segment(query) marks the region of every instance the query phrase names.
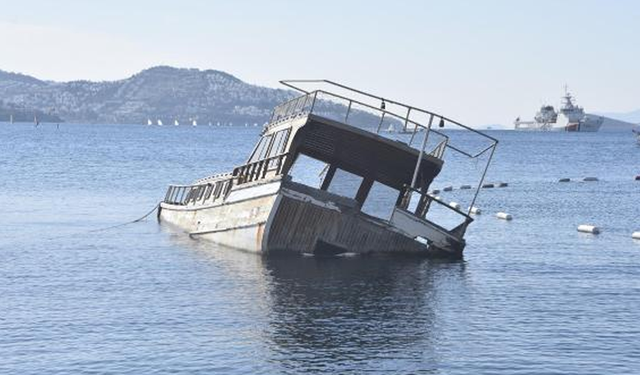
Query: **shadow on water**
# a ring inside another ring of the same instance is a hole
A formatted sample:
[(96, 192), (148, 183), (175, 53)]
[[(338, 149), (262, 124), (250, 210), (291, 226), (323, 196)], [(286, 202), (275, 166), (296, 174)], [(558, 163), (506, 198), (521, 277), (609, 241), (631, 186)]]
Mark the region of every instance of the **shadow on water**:
[(195, 250), (198, 256), (228, 272), (224, 277), (252, 279), (262, 301), (254, 302), (265, 306), (260, 336), (267, 351), (266, 360), (284, 371), (298, 372), (351, 371), (404, 370), (411, 369), (430, 372), (438, 368), (438, 347), (441, 325), (441, 310), (450, 308), (450, 294), (465, 295), (466, 281), (464, 261), (436, 261), (425, 259), (380, 256), (323, 258), (307, 257), (262, 257), (232, 249), (222, 248), (208, 243), (182, 239), (177, 241)]

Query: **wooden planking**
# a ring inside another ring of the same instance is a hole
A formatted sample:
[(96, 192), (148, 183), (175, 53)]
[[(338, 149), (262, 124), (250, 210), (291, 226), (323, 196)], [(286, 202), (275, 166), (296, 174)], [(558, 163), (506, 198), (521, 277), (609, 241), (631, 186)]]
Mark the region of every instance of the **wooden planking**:
[(384, 226), (373, 222), (357, 211), (351, 210), (340, 212), (283, 195), (278, 205), (269, 230), (268, 246), (269, 250), (287, 250), (297, 252), (312, 252), (318, 240), (347, 249), (351, 252), (361, 253), (376, 252), (426, 252), (426, 247), (412, 239), (407, 237)]

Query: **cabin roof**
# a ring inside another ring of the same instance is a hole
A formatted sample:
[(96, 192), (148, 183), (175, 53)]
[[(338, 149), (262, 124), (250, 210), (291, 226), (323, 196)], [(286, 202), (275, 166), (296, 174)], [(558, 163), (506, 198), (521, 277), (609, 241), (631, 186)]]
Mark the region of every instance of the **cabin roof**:
[[(419, 151), (402, 142), (391, 140), (371, 132), (316, 115), (308, 114), (305, 123), (295, 132), (289, 151), (294, 154), (300, 152), (317, 159), (334, 165), (339, 168), (380, 182), (384, 184), (398, 189), (411, 184), (417, 160), (419, 155)], [(427, 187), (440, 171), (443, 164), (442, 160), (424, 153), (417, 181), (417, 187)]]

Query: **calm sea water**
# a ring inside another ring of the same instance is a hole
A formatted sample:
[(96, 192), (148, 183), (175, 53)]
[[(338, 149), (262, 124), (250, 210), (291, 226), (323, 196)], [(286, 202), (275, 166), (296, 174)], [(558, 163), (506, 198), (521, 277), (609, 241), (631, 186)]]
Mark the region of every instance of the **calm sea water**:
[[(640, 374), (640, 242), (631, 239), (631, 233), (640, 229), (640, 182), (632, 180), (640, 171), (640, 148), (629, 134), (569, 134), (490, 132), (501, 141), (488, 180), (509, 182), (509, 188), (483, 190), (477, 205), (485, 211), (468, 230), (465, 260), (453, 262), (385, 258), (268, 259), (199, 242), (160, 227), (152, 217), (143, 222), (103, 231), (88, 232), (141, 217), (161, 199), (168, 183), (183, 183), (242, 163), (256, 139), (259, 128), (174, 127), (51, 125), (0, 125), (0, 374), (183, 374), (206, 373), (241, 374), (354, 373), (502, 374)], [(479, 163), (465, 169), (445, 172), (439, 185), (468, 183), (469, 170), (479, 172)], [(584, 223), (599, 225), (604, 232), (598, 236), (577, 233), (576, 226)], [(557, 178), (595, 176), (600, 182), (559, 184)], [(465, 201), (467, 191), (440, 194), (446, 200)], [(499, 221), (492, 214), (503, 210), (515, 216), (512, 222)]]

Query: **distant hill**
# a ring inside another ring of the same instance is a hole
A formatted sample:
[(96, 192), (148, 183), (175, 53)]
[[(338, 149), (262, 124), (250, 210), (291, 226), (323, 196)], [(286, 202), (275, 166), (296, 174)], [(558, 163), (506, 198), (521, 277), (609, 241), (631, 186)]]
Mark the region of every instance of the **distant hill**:
[(596, 113), (599, 115), (612, 118), (618, 120), (637, 124), (640, 123), (640, 109), (634, 111), (623, 113), (618, 113), (608, 112)]
[(4, 121), (9, 122), (13, 117), (13, 121), (17, 123), (26, 122), (35, 122), (36, 120), (40, 122), (63, 122), (63, 120), (58, 116), (54, 114), (44, 112), (40, 110), (26, 109), (18, 107), (9, 103), (5, 103), (0, 100), (0, 122)]
[(101, 82), (82, 81), (62, 82), (44, 81), (26, 75), (0, 71), (0, 121), (7, 121), (10, 114), (14, 114), (14, 118), (26, 116), (32, 120), (36, 112), (56, 121), (63, 119), (68, 122), (95, 123), (146, 123), (147, 119), (160, 120), (167, 124), (177, 120), (184, 123), (194, 119), (201, 123), (211, 122), (262, 123), (268, 119), (273, 107), (294, 95), (291, 91), (262, 87), (246, 83), (229, 74), (214, 70), (182, 69), (165, 66), (149, 68), (124, 80)]

